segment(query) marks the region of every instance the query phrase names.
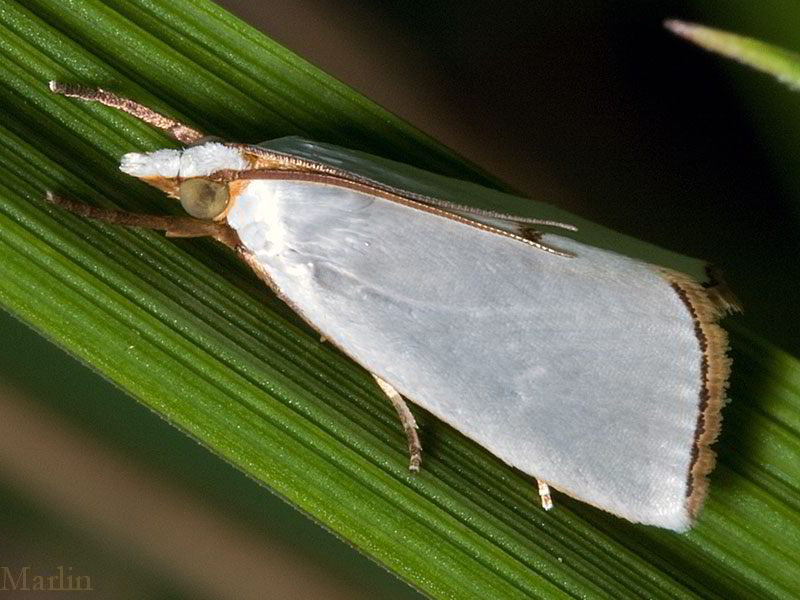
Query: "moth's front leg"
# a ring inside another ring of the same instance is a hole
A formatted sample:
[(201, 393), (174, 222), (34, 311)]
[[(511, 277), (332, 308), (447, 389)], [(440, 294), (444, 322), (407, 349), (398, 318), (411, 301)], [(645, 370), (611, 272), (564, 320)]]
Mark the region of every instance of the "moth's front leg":
[(422, 447), (418, 436), (416, 420), (401, 395), (390, 384), (373, 374), (373, 376), (381, 389), (388, 398), (396, 410), (399, 417), (407, 438), (410, 459), (409, 462), (409, 470), (415, 472), (419, 471), (422, 458)]
[(151, 215), (98, 207), (75, 201), (58, 195), (48, 191), (45, 201), (77, 216), (121, 226), (164, 231), (166, 237), (210, 237), (233, 248), (240, 244), (237, 235), (227, 224), (188, 217)]

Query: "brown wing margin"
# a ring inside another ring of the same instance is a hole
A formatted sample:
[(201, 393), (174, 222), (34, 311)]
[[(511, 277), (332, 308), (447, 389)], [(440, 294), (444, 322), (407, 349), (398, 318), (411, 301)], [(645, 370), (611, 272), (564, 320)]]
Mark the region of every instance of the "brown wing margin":
[(716, 323), (726, 314), (742, 310), (735, 298), (718, 278), (712, 286), (706, 287), (684, 274), (661, 268), (660, 272), (669, 282), (691, 315), (702, 356), (701, 369), (702, 382), (699, 396), (698, 411), (689, 471), (687, 475), (687, 509), (692, 520), (702, 507), (708, 488), (708, 476), (714, 467), (716, 454), (710, 447), (719, 435), (721, 423), (721, 410), (725, 403), (731, 364), (731, 360), (727, 354), (729, 348), (727, 332)]
[[(363, 182), (359, 179), (351, 179), (322, 172), (297, 171), (277, 169), (255, 168), (242, 171), (223, 170), (215, 172), (209, 178), (217, 181), (228, 182), (232, 185), (248, 180), (268, 179), (283, 180), (293, 180), (327, 184), (362, 192), (408, 206), (476, 228), (512, 239), (548, 253), (567, 258), (573, 258), (576, 254), (552, 246), (538, 240), (537, 236), (525, 237), (498, 227), (464, 216), (457, 212), (453, 212), (400, 195), (369, 183)], [(233, 192), (232, 197), (237, 195)]]
[[(394, 187), (357, 174), (321, 163), (256, 146), (230, 143), (226, 145), (237, 148), (250, 155), (251, 169), (257, 173), (266, 174), (272, 172), (291, 173), (307, 175), (309, 179), (347, 187), (367, 189), (392, 201), (402, 201), (417, 208), (424, 208), (433, 213), (450, 217), (492, 232), (503, 234), (521, 241), (527, 241), (533, 246), (560, 256), (571, 257), (572, 253), (549, 246), (540, 240), (541, 234), (535, 227), (551, 227), (577, 232), (577, 227), (559, 221), (518, 216), (496, 211), (482, 209), (457, 203)], [(223, 178), (237, 175), (219, 172)]]

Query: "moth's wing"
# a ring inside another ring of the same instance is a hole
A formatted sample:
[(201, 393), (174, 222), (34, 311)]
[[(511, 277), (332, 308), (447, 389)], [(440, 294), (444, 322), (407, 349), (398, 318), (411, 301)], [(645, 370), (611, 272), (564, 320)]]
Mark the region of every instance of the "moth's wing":
[[(721, 386), (709, 400), (705, 383), (709, 363), (684, 291), (652, 266), (555, 236), (545, 236), (577, 256), (571, 260), (538, 251), (515, 240), (377, 196), (334, 185), (300, 181), (254, 180), (242, 187), (227, 220), (284, 297), (306, 320), (355, 360), (403, 394), (508, 463), (570, 495), (631, 520), (683, 531), (691, 524), (692, 498), (701, 493), (709, 462), (708, 440), (696, 442), (701, 416), (712, 439), (719, 410)], [(723, 358), (724, 336), (711, 344)]]
[(532, 243), (534, 247), (568, 258), (574, 256), (570, 252), (558, 247), (542, 242), (543, 233), (539, 227), (554, 227), (574, 231), (578, 231), (575, 226), (557, 221), (522, 217), (499, 212), (479, 209), (472, 207), (388, 187), (380, 187), (391, 194), (413, 201), (425, 206), (474, 223), (507, 233)]
[(385, 187), (389, 191), (398, 194), (425, 205), (507, 232), (532, 241), (540, 241), (542, 233), (538, 231), (540, 227), (554, 227), (574, 231), (578, 229), (573, 225), (557, 221), (532, 218), (495, 211), (481, 209), (428, 196), (395, 189), (390, 187)]
[[(537, 228), (542, 227), (553, 227), (574, 231), (578, 230), (574, 225), (553, 220), (526, 217), (497, 211), (483, 209), (415, 192), (383, 182), (375, 174), (368, 176), (352, 171), (330, 156), (326, 162), (318, 156), (306, 159), (300, 158), (296, 155), (269, 149), (269, 141), (260, 146), (237, 145), (246, 151), (254, 154), (255, 159), (261, 167), (301, 170), (307, 173), (320, 174), (348, 181), (355, 181), (442, 211), (448, 212), (466, 219), (505, 231), (532, 241), (538, 241), (541, 235)], [(296, 144), (311, 146), (318, 152), (325, 149), (324, 145), (297, 138), (287, 137), (282, 140), (294, 139)]]

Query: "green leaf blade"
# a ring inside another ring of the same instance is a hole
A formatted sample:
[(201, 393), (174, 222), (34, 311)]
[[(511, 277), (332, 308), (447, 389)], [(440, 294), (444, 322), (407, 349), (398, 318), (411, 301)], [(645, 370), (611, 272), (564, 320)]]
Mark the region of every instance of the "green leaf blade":
[[(110, 2), (72, 0), (56, 6), (48, 2), (2, 2), (0, 88), (0, 303), (200, 442), (425, 593), (436, 598), (619, 597), (680, 598), (749, 595), (788, 596), (798, 563), (786, 549), (797, 544), (798, 385), (800, 365), (747, 332), (734, 336), (735, 374), (709, 502), (695, 530), (684, 536), (631, 525), (557, 494), (557, 510), (545, 515), (536, 505), (533, 483), (431, 417), (419, 413), (427, 455), (422, 474), (407, 473), (404, 438), (391, 409), (363, 371), (319, 339), (223, 249), (204, 241), (182, 241), (85, 222), (40, 203), (46, 188), (92, 202), (113, 203), (147, 213), (178, 209), (158, 194), (116, 171), (121, 153), (169, 145), (162, 136), (109, 109), (52, 96), (45, 86), (50, 78), (109, 84), (170, 114), (186, 117), (236, 141), (301, 132), (318, 139), (380, 153), (445, 173), (490, 181), (467, 163), (209, 3), (198, 0)], [(607, 230), (585, 225), (600, 240), (616, 240)], [(669, 258), (662, 250), (642, 247), (644, 254)], [(436, 179), (429, 184), (446, 194), (446, 183)]]

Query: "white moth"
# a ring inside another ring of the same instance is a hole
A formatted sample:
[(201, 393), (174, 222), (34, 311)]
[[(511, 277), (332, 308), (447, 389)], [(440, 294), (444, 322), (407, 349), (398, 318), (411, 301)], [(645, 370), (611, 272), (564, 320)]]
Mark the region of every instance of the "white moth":
[(437, 416), (515, 468), (537, 478), (544, 508), (552, 506), (548, 486), (629, 520), (679, 531), (688, 530), (703, 502), (715, 456), (709, 447), (717, 436), (729, 369), (726, 334), (715, 322), (737, 304), (721, 286), (700, 285), (687, 276), (564, 237), (532, 231), (532, 225), (571, 227), (474, 209), (381, 183), (326, 162), (249, 145), (204, 141), (202, 133), (110, 92), (51, 83), (52, 91), (120, 108), (165, 131), (191, 147), (124, 155), (119, 168), (179, 199), (192, 218), (158, 217), (97, 209), (51, 195), (49, 200), (79, 214), (125, 225), (162, 229), (170, 236), (210, 236), (231, 247), (272, 289), (325, 338), (369, 371), (397, 409), (408, 438), (412, 471), (420, 468), (421, 452), (414, 420), (402, 397)]

